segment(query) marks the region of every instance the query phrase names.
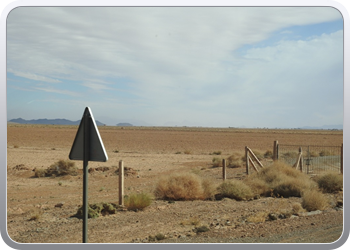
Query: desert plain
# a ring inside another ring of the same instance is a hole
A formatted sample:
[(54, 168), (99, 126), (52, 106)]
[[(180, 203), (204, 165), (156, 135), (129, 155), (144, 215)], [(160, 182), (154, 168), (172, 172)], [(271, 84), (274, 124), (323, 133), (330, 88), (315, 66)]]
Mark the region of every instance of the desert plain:
[[(118, 204), (119, 177), (116, 173), (119, 162), (123, 161), (125, 167), (132, 170), (124, 178), (124, 192), (126, 196), (135, 193), (153, 193), (159, 179), (175, 173), (191, 173), (210, 180), (216, 185), (222, 183), (222, 168), (212, 168), (212, 157), (226, 158), (235, 153), (244, 156), (245, 146), (262, 153), (272, 149), (276, 139), (279, 143), (297, 145), (302, 144), (340, 146), (343, 141), (343, 132), (326, 130), (260, 129), (175, 127), (124, 127), (100, 126), (99, 131), (108, 156), (108, 162), (89, 162), (89, 169), (100, 169), (105, 171), (90, 171), (88, 178), (88, 199), (90, 204), (94, 203), (105, 202)], [(254, 223), (246, 221), (246, 218), (265, 210), (273, 210), (277, 207), (290, 207), (296, 203), (301, 203), (301, 197), (280, 198), (262, 197), (254, 200), (238, 201), (231, 199), (183, 201), (170, 202), (165, 200), (153, 199), (151, 205), (140, 211), (119, 210), (115, 213), (88, 219), (88, 243), (95, 243), (277, 243), (331, 243), (339, 239), (343, 231), (343, 210), (333, 208), (313, 213), (305, 213), (287, 218)], [(14, 242), (23, 243), (82, 243), (82, 220), (73, 216), (82, 204), (83, 186), (82, 161), (74, 161), (79, 170), (77, 175), (70, 175), (55, 177), (35, 178), (35, 169), (45, 169), (59, 160), (67, 160), (78, 128), (75, 126), (7, 124), (7, 233)], [(227, 169), (226, 180), (244, 179), (246, 175), (245, 165)], [(206, 226), (209, 231), (196, 234), (195, 228), (200, 225)], [(335, 200), (342, 199), (342, 193), (332, 194)], [(155, 235), (163, 235), (164, 239), (155, 239)], [(272, 160), (266, 159), (262, 163), (269, 164)], [(212, 154), (221, 151), (220, 155)]]

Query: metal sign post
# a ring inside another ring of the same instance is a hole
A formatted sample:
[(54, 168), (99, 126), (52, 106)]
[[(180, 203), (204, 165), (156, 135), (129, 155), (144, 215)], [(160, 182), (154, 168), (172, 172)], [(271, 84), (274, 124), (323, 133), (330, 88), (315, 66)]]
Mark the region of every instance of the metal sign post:
[(88, 161), (99, 161), (106, 162), (108, 158), (96, 124), (91, 111), (89, 107), (86, 107), (82, 118), (72, 147), (69, 155), (69, 159), (74, 160), (83, 160), (83, 243), (88, 243), (87, 229), (88, 231)]

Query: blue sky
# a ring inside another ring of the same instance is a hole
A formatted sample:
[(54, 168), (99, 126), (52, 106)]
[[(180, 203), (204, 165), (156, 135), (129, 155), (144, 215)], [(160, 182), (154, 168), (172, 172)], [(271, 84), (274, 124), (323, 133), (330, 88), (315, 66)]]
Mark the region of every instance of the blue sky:
[(13, 10), (7, 18), (7, 116), (8, 120), (20, 117), (24, 119), (63, 118), (74, 120), (80, 119), (86, 106), (90, 107), (96, 120), (112, 126), (120, 122), (129, 122), (135, 125), (173, 126), (238, 127), (295, 127), (343, 124), (343, 20), (340, 12), (330, 7), (166, 7), (123, 7), (94, 8), (90, 7), (21, 7)]

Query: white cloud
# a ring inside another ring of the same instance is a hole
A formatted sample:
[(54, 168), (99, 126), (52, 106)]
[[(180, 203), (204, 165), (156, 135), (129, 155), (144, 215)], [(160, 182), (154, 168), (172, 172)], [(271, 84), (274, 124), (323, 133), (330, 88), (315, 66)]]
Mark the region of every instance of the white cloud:
[[(144, 112), (131, 108), (133, 112), (152, 117), (161, 123), (166, 121), (171, 113), (178, 119), (208, 120), (208, 109), (217, 112), (219, 106), (226, 112), (219, 117), (227, 115), (227, 110), (234, 108), (238, 110), (243, 100), (248, 99), (256, 100), (264, 98), (264, 103), (275, 105), (280, 97), (272, 96), (266, 97), (267, 93), (288, 94), (306, 81), (314, 82), (313, 76), (325, 83), (325, 77), (317, 76), (320, 71), (324, 72), (339, 61), (341, 34), (326, 35), (307, 41), (284, 41), (277, 46), (248, 50), (243, 58), (237, 58), (233, 52), (242, 46), (260, 42), (269, 37), (273, 32), (296, 25), (305, 25), (336, 20), (341, 16), (334, 8), (288, 8), (206, 8), (119, 8), (27, 8), (21, 7), (12, 11), (8, 18), (8, 68), (16, 68), (16, 75), (34, 80), (59, 81), (72, 80), (97, 92), (105, 93), (108, 98), (112, 98), (113, 89), (138, 97), (144, 107), (158, 107), (152, 111)], [(71, 95), (77, 92), (73, 84), (70, 90), (62, 90), (46, 88), (42, 90)], [(125, 97), (124, 105), (133, 106), (134, 99), (130, 101)], [(132, 90), (125, 90), (125, 85), (132, 85)]]
[(61, 82), (61, 81), (47, 77), (38, 75), (33, 73), (25, 72), (20, 72), (9, 68), (8, 70), (7, 68), (7, 72), (12, 73), (17, 76), (18, 76), (29, 79), (41, 82), (52, 83), (57, 83)]

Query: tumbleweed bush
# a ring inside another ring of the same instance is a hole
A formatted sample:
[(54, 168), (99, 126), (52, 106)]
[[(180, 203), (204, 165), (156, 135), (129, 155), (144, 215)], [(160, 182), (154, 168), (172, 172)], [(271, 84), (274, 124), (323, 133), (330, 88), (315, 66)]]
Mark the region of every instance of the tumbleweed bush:
[(213, 186), (208, 180), (204, 179), (197, 175), (188, 173), (182, 174), (176, 174), (166, 177), (160, 179), (156, 186), (154, 193), (157, 199), (174, 200), (203, 200), (208, 199), (213, 197), (215, 188)]

